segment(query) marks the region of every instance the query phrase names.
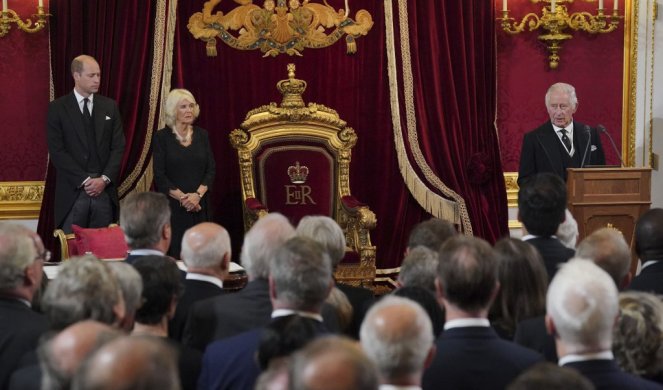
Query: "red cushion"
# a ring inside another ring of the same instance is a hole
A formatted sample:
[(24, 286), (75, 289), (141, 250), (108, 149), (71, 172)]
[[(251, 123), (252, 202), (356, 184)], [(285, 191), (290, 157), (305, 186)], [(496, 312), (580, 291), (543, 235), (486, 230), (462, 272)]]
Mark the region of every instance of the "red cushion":
[(78, 254), (82, 255), (89, 252), (102, 259), (109, 259), (126, 258), (128, 247), (125, 241), (123, 230), (119, 226), (104, 228), (82, 228), (76, 225), (72, 225), (72, 229), (74, 233)]

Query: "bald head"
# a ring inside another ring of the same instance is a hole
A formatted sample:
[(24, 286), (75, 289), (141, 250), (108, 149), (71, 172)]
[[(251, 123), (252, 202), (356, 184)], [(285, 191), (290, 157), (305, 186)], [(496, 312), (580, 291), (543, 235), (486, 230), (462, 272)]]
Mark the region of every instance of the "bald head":
[(74, 374), (86, 358), (97, 349), (107, 342), (121, 335), (120, 331), (106, 324), (90, 320), (86, 320), (74, 324), (64, 329), (50, 340), (40, 346), (38, 352), (40, 364), (44, 374), (42, 379), (43, 383), (42, 388), (68, 388)]
[(231, 246), (229, 234), (223, 227), (215, 223), (205, 222), (194, 226), (186, 231), (183, 237), (181, 255), (182, 259), (189, 269), (190, 272), (198, 272), (201, 270), (205, 270), (217, 272), (227, 272), (231, 255)]
[(629, 283), (630, 278), (628, 278), (631, 259), (631, 252), (629, 247), (621, 232), (610, 228), (603, 228), (594, 232), (581, 241), (577, 248), (576, 255), (577, 257), (589, 259), (609, 274), (619, 289)]
[[(180, 388), (178, 369), (174, 351), (162, 339), (151, 337), (127, 336), (115, 340), (105, 345), (95, 353), (83, 366), (75, 376), (72, 389), (80, 389), (115, 390), (132, 388), (159, 389), (167, 390)], [(142, 384), (138, 388), (137, 384)]]
[(420, 385), (420, 380), (427, 358), (432, 358), (434, 341), (431, 320), (424, 310), (415, 302), (405, 298), (393, 296), (387, 296), (371, 308), (367, 314), (361, 327), (360, 334), (361, 344), (368, 357), (375, 361), (384, 383), (400, 383), (404, 380), (408, 380), (413, 385)]

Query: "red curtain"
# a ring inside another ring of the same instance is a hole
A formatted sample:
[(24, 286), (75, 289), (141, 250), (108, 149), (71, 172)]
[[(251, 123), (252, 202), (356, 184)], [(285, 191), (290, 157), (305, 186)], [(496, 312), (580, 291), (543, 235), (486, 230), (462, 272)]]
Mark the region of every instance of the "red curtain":
[[(149, 117), (149, 100), (151, 76), (152, 46), (156, 2), (148, 1), (133, 2), (108, 0), (90, 1), (55, 1), (50, 4), (51, 62), (55, 94), (56, 98), (72, 92), (74, 83), (70, 71), (70, 65), (73, 58), (80, 54), (89, 54), (96, 58), (101, 68), (101, 84), (99, 93), (115, 99), (118, 103), (122, 117), (126, 139), (126, 147), (120, 176), (123, 180), (135, 167), (145, 143), (146, 129)], [(39, 221), (38, 231), (49, 247), (54, 248), (52, 234), (54, 227), (54, 220), (52, 207), (55, 187), (54, 167), (49, 163), (46, 185)]]

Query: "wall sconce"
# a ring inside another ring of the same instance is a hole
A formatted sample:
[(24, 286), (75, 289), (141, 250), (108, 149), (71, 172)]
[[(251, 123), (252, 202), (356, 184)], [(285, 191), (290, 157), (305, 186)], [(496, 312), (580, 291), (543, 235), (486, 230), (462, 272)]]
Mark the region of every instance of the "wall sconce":
[[(591, 34), (612, 32), (617, 28), (622, 17), (618, 13), (618, 0), (613, 1), (612, 15), (605, 15), (604, 0), (598, 0), (598, 7), (596, 15), (586, 12), (577, 12), (569, 14), (565, 3), (573, 4), (574, 0), (531, 0), (532, 3), (549, 3), (543, 6), (541, 17), (533, 13), (526, 14), (518, 24), (515, 19), (510, 17), (507, 5), (507, 0), (502, 0), (502, 18), (497, 18), (501, 23), (502, 29), (507, 33), (513, 35), (523, 32), (527, 26), (529, 31), (533, 31), (541, 27), (545, 30), (537, 38), (546, 45), (550, 53), (549, 58), (549, 65), (551, 69), (557, 69), (560, 60), (559, 51), (563, 42), (574, 37), (565, 30), (570, 29), (584, 31)], [(583, 0), (587, 2), (596, 2), (596, 0)]]
[(52, 15), (46, 13), (43, 4), (43, 0), (38, 0), (37, 13), (31, 16), (37, 20), (33, 22), (33, 20), (28, 18), (25, 22), (21, 19), (15, 11), (8, 8), (7, 0), (2, 0), (2, 10), (0, 13), (0, 37), (7, 35), (11, 27), (11, 23), (16, 23), (19, 29), (29, 33), (34, 33), (40, 31), (46, 26), (48, 17)]

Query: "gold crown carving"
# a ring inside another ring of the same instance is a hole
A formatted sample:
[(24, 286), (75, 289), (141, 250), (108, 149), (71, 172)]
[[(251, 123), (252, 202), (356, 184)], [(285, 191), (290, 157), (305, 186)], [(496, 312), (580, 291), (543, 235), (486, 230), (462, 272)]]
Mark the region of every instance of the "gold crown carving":
[(301, 108), (305, 106), (302, 95), (307, 86), (306, 81), (295, 78), (295, 64), (287, 64), (288, 75), (288, 79), (282, 80), (277, 83), (277, 88), (282, 93), (283, 97), (281, 106), (285, 108)]
[(308, 167), (304, 166), (300, 166), (300, 162), (296, 160), (296, 164), (293, 166), (289, 166), (287, 171), (291, 181), (294, 184), (303, 184), (306, 180), (309, 173)]

